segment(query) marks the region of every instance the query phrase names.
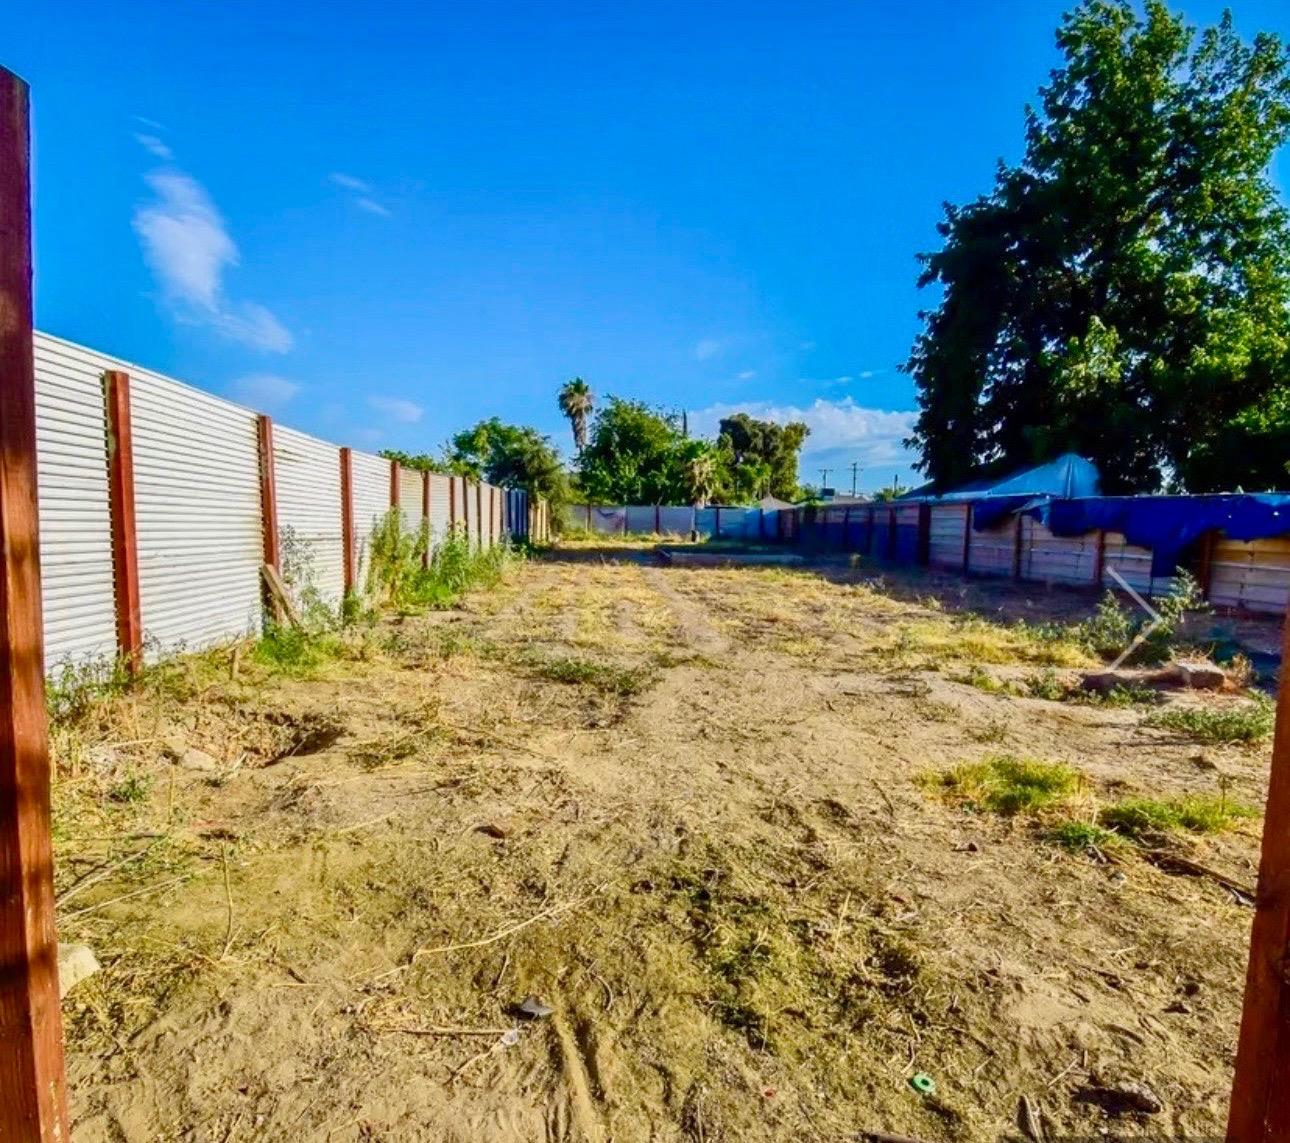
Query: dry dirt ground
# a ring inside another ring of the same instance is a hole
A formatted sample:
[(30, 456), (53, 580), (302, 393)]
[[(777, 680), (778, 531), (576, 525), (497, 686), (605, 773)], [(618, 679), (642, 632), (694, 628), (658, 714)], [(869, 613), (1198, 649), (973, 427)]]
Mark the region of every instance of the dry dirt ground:
[[(1170, 872), (1138, 855), (1067, 851), (1045, 840), (1038, 820), (974, 813), (939, 796), (924, 775), (1002, 753), (1068, 763), (1086, 776), (1073, 817), (1127, 794), (1214, 794), (1262, 805), (1268, 747), (1202, 746), (1144, 724), (1143, 711), (1021, 697), (981, 686), (1083, 661), (1069, 645), (953, 616), (935, 602), (866, 585), (867, 570), (687, 569), (549, 558), (515, 566), (499, 589), (470, 596), (458, 610), (385, 620), (316, 665), (287, 669), (223, 650), (156, 669), (141, 686), (66, 715), (57, 726), (56, 834), (61, 939), (90, 943), (105, 966), (64, 1001), (75, 1141), (394, 1140), (846, 1140), (873, 1129), (932, 1140), (1016, 1140), (1023, 1096), (1051, 1136), (1221, 1135), (1230, 1078), (1251, 909), (1214, 878)], [(1259, 818), (1220, 835), (1175, 844), (1236, 882), (1253, 883)], [(1101, 1104), (1096, 1090), (1128, 1081), (1147, 1084), (1164, 1106), (1152, 1115)], [(209, 754), (207, 770), (173, 764), (163, 745)], [(554, 1011), (533, 1021), (515, 1013), (529, 995)]]

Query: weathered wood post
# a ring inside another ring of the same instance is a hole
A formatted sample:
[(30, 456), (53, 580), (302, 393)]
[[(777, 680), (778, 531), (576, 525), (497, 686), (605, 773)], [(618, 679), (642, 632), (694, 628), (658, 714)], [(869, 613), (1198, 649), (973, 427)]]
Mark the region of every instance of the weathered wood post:
[(137, 674), (142, 668), (143, 640), (138, 565), (129, 376), (122, 371), (108, 371), (103, 374), (106, 420), (109, 505), (119, 655), (131, 674)]
[(44, 690), (43, 635), (39, 554), (32, 307), (29, 100), (26, 83), (0, 68), (0, 546), (4, 569), (0, 577), (0, 1140), (27, 1143), (69, 1140), (61, 1024), (50, 827), (50, 770)]
[(342, 539), (343, 547), (343, 573), (344, 591), (347, 596), (356, 589), (356, 553), (354, 527), (352, 462), (352, 450), (348, 447), (342, 447), (339, 451)]

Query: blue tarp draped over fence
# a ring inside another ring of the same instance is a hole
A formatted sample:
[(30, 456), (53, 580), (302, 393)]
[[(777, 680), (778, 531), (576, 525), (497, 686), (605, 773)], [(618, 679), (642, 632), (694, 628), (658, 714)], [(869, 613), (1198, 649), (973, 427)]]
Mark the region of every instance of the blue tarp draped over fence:
[(985, 530), (1009, 514), (1020, 512), (1038, 518), (1056, 537), (1077, 536), (1100, 530), (1123, 533), (1128, 544), (1153, 549), (1152, 576), (1171, 576), (1179, 565), (1184, 550), (1209, 530), (1219, 530), (1233, 540), (1248, 541), (1290, 534), (1290, 493), (1171, 496), (1058, 498), (1054, 497), (1008, 496), (976, 501), (974, 508), (974, 529)]

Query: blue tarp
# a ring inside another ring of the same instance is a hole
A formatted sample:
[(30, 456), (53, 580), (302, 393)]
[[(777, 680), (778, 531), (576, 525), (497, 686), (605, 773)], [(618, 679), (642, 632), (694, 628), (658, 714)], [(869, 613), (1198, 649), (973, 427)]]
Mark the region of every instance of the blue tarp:
[(928, 486), (903, 495), (901, 500), (928, 500), (934, 502), (960, 502), (987, 498), (1019, 496), (1023, 499), (1041, 495), (1065, 497), (1096, 497), (1100, 491), (1099, 471), (1092, 462), (1073, 453), (1066, 453), (1045, 464), (997, 478), (975, 481), (938, 495), (930, 491)]
[(1233, 540), (1247, 541), (1290, 534), (1290, 493), (1178, 496), (1102, 497), (1063, 498), (1016, 495), (978, 501), (974, 508), (974, 530), (985, 530), (1009, 514), (1020, 512), (1037, 517), (1054, 535), (1065, 537), (1083, 535), (1091, 531), (1104, 530), (1123, 533), (1128, 544), (1153, 549), (1152, 576), (1172, 576), (1186, 548), (1209, 530), (1220, 530)]

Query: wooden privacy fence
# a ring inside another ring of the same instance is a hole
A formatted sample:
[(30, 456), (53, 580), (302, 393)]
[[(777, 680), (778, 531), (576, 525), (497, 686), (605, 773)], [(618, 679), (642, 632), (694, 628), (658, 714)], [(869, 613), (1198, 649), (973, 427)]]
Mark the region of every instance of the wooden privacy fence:
[(259, 630), (263, 608), (261, 564), (292, 572), (330, 606), (366, 582), (373, 526), (393, 507), (409, 532), (427, 526), (432, 546), (458, 527), (480, 549), (505, 537), (543, 539), (547, 532), (547, 507), (518, 490), (410, 469), (375, 455), (337, 446), (273, 422), (271, 418), (188, 385), (46, 334), (33, 335), (45, 668), (121, 657), (136, 666), (143, 658), (235, 638)]
[[(777, 513), (779, 539), (835, 547), (903, 562), (914, 562), (973, 574), (1072, 586), (1116, 587), (1112, 569), (1138, 592), (1158, 595), (1168, 592), (1174, 577), (1152, 576), (1152, 549), (1129, 544), (1120, 532), (1096, 531), (1080, 536), (1056, 536), (1032, 516), (1016, 514), (985, 530), (973, 529), (971, 503), (902, 502), (805, 507)], [(1196, 546), (1185, 567), (1195, 574), (1205, 598), (1214, 605), (1259, 613), (1285, 614), (1290, 603), (1290, 535), (1244, 542), (1210, 531)]]

